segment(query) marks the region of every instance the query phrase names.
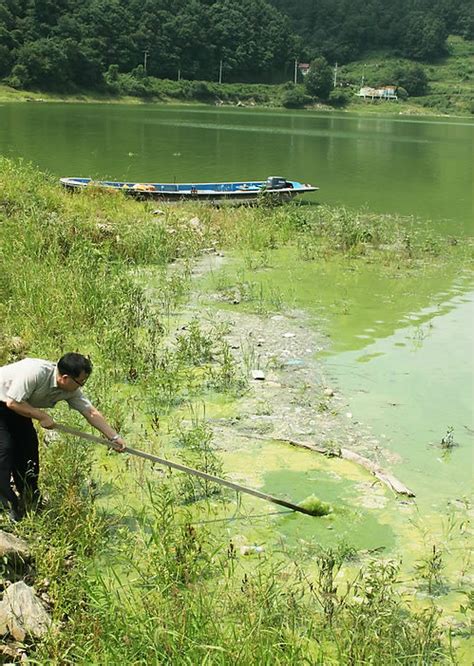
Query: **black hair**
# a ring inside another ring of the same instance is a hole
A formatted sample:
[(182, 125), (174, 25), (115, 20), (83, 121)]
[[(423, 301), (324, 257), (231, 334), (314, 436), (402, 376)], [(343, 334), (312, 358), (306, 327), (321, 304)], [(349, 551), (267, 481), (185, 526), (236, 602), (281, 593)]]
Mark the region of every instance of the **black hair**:
[(63, 375), (68, 375), (75, 379), (80, 376), (83, 371), (86, 375), (90, 375), (92, 371), (92, 364), (90, 359), (81, 354), (74, 352), (70, 352), (63, 355), (59, 360), (57, 364), (58, 371)]

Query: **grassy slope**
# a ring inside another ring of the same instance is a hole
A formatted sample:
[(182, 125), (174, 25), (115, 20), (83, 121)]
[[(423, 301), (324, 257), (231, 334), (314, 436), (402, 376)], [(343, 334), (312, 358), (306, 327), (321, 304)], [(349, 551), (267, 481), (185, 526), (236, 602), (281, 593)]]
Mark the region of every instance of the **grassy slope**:
[[(426, 97), (411, 98), (405, 102), (389, 103), (368, 103), (355, 99), (345, 109), (352, 111), (387, 113), (397, 112), (419, 114), (447, 113), (454, 115), (471, 115), (474, 109), (472, 58), (474, 54), (474, 43), (453, 36), (448, 39), (450, 54), (438, 63), (425, 66), (430, 84), (430, 92)], [(18, 101), (123, 102), (131, 103), (179, 101), (169, 93), (177, 82), (157, 82), (157, 88), (161, 89), (159, 98), (145, 100), (135, 97), (121, 97), (89, 91), (72, 94), (60, 94), (37, 91), (26, 91), (16, 90), (5, 85), (0, 85), (0, 102)], [(223, 84), (220, 88), (215, 84), (209, 84), (217, 99), (220, 90), (230, 104), (236, 104), (238, 100), (244, 100), (245, 105), (252, 104), (253, 96), (259, 106), (280, 106), (284, 90), (283, 86), (240, 84)], [(367, 81), (382, 68), (387, 69), (394, 64), (406, 64), (410, 62), (382, 53), (377, 53), (341, 67), (339, 76), (350, 83), (354, 92), (357, 90), (363, 77)], [(331, 110), (333, 108), (318, 104), (318, 108)], [(190, 98), (187, 103), (197, 102)]]

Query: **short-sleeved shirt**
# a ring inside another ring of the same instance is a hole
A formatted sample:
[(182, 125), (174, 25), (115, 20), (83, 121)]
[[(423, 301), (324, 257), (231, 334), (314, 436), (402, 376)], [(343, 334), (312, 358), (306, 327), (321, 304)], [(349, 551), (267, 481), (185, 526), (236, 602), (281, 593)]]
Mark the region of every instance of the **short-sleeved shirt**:
[(41, 359), (27, 358), (20, 361), (0, 367), (0, 401), (5, 402), (9, 399), (19, 402), (26, 402), (33, 407), (38, 408), (54, 407), (58, 401), (65, 400), (70, 408), (83, 413), (92, 407), (92, 403), (84, 396), (80, 388), (72, 392), (64, 391), (57, 386), (57, 367), (55, 363)]

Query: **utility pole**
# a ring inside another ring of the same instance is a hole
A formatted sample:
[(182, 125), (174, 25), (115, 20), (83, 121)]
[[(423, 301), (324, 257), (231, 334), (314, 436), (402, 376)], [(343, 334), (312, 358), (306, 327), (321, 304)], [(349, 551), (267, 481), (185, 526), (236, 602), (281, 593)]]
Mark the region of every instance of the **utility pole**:
[(296, 86), (297, 82), (298, 64), (298, 61), (299, 60), (295, 59), (294, 64), (294, 83)]
[(144, 53), (144, 71), (145, 77), (147, 74), (147, 61), (149, 54), (148, 50), (145, 50)]
[(220, 85), (222, 82), (222, 73), (223, 65), (223, 61), (221, 58), (220, 62), (219, 71), (219, 79), (218, 81)]
[(337, 82), (337, 73), (338, 65), (336, 61), (334, 71), (334, 82), (333, 87), (336, 88)]

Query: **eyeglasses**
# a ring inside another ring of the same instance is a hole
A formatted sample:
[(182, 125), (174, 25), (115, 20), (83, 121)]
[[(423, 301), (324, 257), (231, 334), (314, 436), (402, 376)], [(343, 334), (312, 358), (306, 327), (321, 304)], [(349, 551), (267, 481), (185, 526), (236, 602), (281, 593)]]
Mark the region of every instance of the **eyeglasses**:
[(85, 384), (88, 378), (88, 377), (82, 382), (79, 381), (75, 378), (71, 376), (69, 376), (78, 386), (83, 387)]

